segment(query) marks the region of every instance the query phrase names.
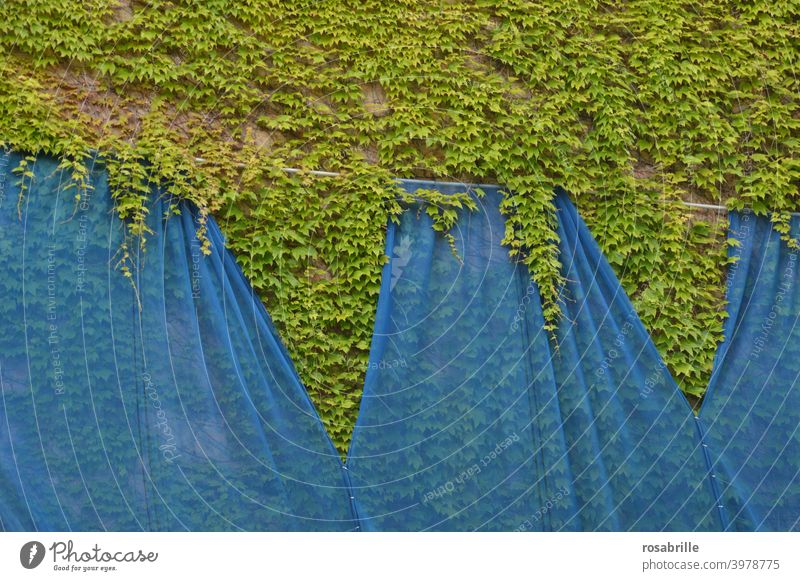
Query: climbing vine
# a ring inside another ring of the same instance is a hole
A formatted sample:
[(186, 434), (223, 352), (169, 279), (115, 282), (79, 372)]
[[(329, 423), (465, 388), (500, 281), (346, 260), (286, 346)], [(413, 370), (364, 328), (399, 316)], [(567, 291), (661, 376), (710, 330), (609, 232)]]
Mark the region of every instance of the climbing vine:
[[(537, 0), (365, 0), (361, 2), (304, 0), (18, 0), (0, 21), (0, 141), (9, 148), (57, 155), (73, 177), (76, 199), (88, 185), (87, 160), (98, 151), (106, 157), (118, 211), (129, 224), (130, 244), (147, 244), (144, 201), (157, 184), (218, 218), (246, 274), (264, 299), (338, 447), (346, 448), (360, 395), (383, 256), (384, 223), (402, 211), (403, 197), (392, 185), (392, 177), (427, 177), (501, 183), (511, 192), (504, 199), (509, 253), (527, 264), (540, 290), (549, 327), (558, 323), (561, 279), (552, 186), (568, 189), (606, 252), (674, 374), (688, 394), (702, 395), (723, 323), (724, 220), (685, 209), (678, 200), (709, 201), (771, 214), (776, 229), (788, 239), (788, 213), (798, 209), (798, 166), (800, 2), (752, 0)], [(427, 193), (426, 209), (446, 236), (457, 206)], [(341, 177), (311, 177), (311, 168), (339, 172)], [(17, 170), (24, 179), (32, 157)], [(297, 175), (282, 171), (286, 166), (301, 168)]]

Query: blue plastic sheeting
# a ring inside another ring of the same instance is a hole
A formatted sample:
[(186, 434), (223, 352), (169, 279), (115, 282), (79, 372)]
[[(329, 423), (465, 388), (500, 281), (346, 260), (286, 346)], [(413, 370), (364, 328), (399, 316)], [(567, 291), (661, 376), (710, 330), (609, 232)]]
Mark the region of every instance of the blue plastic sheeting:
[[(154, 194), (147, 223), (153, 232), (144, 255), (134, 246), (133, 284), (116, 269), (125, 227), (116, 219), (104, 172), (98, 167), (92, 174), (93, 188), (76, 204), (66, 176), (54, 162), (41, 158), (18, 210), (18, 177), (10, 172), (20, 159), (15, 155), (0, 156), (0, 408), (0, 523), (5, 530), (348, 530), (355, 528), (344, 469), (262, 306), (228, 252), (213, 220), (208, 226), (214, 253), (203, 258), (196, 236), (196, 213)], [(181, 214), (164, 221), (164, 215), (180, 208)]]
[[(478, 212), (462, 212), (455, 232), (457, 261), (447, 241), (436, 235), (425, 212), (409, 211), (388, 231), (387, 255), (368, 376), (348, 461), (360, 521), (365, 530), (713, 530), (721, 527), (707, 459), (692, 411), (665, 368), (648, 335), (586, 227), (563, 192), (557, 196), (561, 256), (567, 281), (562, 302), (564, 316), (555, 343), (545, 330), (538, 290), (524, 267), (511, 262), (503, 245), (504, 222), (498, 208), (502, 191), (483, 185)], [(445, 193), (463, 191), (463, 186), (405, 181), (406, 190), (435, 188)]]
[[(566, 282), (560, 301), (564, 315), (554, 336), (545, 331), (539, 293), (526, 268), (510, 260), (502, 241), (506, 227), (498, 208), (503, 190), (487, 185), (473, 192), (479, 211), (462, 211), (454, 231), (455, 253), (422, 209), (413, 207), (387, 228), (387, 254), (363, 399), (346, 467), (340, 461), (264, 309), (228, 251), (213, 219), (207, 223), (213, 254), (204, 258), (197, 237), (198, 217), (195, 209), (154, 192), (146, 224), (153, 232), (145, 252), (130, 246), (130, 281), (119, 270), (125, 226), (117, 219), (102, 166), (92, 169), (92, 188), (77, 204), (67, 178), (52, 160), (39, 159), (22, 198), (15, 168), (18, 155), (0, 155), (0, 473), (0, 527), (4, 530), (725, 530), (795, 530), (800, 520), (800, 442), (796, 383), (800, 372), (800, 343), (797, 253), (780, 240), (767, 219), (732, 213), (732, 235), (740, 241), (728, 281), (730, 316), (701, 415), (695, 416), (665, 366), (595, 241), (564, 192), (556, 194), (560, 251)], [(461, 192), (464, 185), (403, 181), (403, 188)], [(792, 233), (800, 236), (800, 218), (793, 219)]]
[[(702, 423), (707, 427), (709, 448), (727, 517), (726, 527), (733, 531), (767, 530), (786, 531), (800, 529), (800, 356), (800, 273), (797, 250), (789, 247), (774, 230), (768, 219), (747, 213), (735, 213), (731, 215), (730, 235), (741, 243), (731, 251), (739, 260), (730, 267), (727, 280), (730, 318), (726, 321), (725, 341), (718, 353), (706, 400), (701, 410)], [(791, 234), (794, 239), (800, 238), (800, 215), (791, 219)]]

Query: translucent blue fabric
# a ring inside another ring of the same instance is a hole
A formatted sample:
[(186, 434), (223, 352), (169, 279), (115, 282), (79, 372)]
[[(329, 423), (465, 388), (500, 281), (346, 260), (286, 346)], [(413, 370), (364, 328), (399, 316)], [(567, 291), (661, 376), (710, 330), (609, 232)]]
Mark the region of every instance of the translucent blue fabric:
[(722, 519), (701, 426), (666, 367), (605, 257), (565, 192), (559, 191), (556, 200), (559, 218), (560, 249), (566, 283), (562, 303), (564, 319), (558, 330), (558, 349), (553, 359), (565, 435), (574, 476), (574, 488), (580, 510), (581, 530), (718, 530)]
[[(559, 246), (566, 282), (561, 298), (563, 318), (554, 337), (545, 331), (538, 289), (524, 266), (510, 260), (505, 246), (500, 187), (480, 186), (485, 196), (472, 189), (479, 211), (462, 211), (454, 230), (455, 253), (420, 207), (412, 207), (387, 228), (387, 255), (361, 409), (346, 464), (341, 463), (266, 312), (227, 249), (215, 221), (207, 223), (212, 255), (201, 255), (196, 210), (153, 191), (147, 223), (153, 232), (145, 252), (133, 246), (129, 280), (119, 269), (125, 228), (116, 216), (102, 165), (92, 168), (92, 189), (76, 204), (69, 182), (53, 160), (39, 159), (22, 195), (13, 169), (19, 156), (0, 155), (0, 473), (0, 529), (5, 530), (359, 530), (382, 531), (465, 530), (572, 531), (617, 530), (797, 530), (800, 519), (800, 397), (800, 339), (797, 252), (781, 241), (766, 218), (732, 213), (730, 234), (739, 241), (728, 279), (729, 317), (702, 412), (696, 417), (674, 382), (601, 251), (565, 193), (557, 191)], [(467, 186), (402, 180), (403, 188), (462, 192)], [(793, 236), (800, 237), (800, 217), (792, 221)]]
[[(725, 339), (715, 361), (715, 368), (700, 415), (708, 434), (708, 445), (726, 514), (726, 529), (743, 531), (758, 530), (792, 531), (800, 529), (800, 327), (800, 271), (798, 267), (798, 251), (789, 247), (774, 230), (768, 218), (755, 216), (749, 213), (732, 213), (730, 220), (730, 235), (740, 243), (731, 250), (738, 261), (729, 268), (727, 284), (730, 316), (726, 322)], [(800, 215), (791, 219), (791, 234), (794, 239), (800, 238)]]
[[(18, 176), (11, 173), (19, 158), (7, 154), (0, 159), (0, 384), (0, 523), (5, 530), (347, 530), (355, 529), (345, 475), (340, 461), (263, 308), (230, 255), (214, 222), (208, 225), (213, 254), (205, 258), (200, 252), (195, 211), (154, 193), (147, 224), (154, 232), (144, 255), (135, 248), (131, 282), (116, 268), (125, 227), (116, 219), (104, 172), (99, 165), (92, 174), (93, 189), (76, 205), (65, 175), (52, 160), (40, 159), (35, 165), (35, 175), (19, 204)], [(165, 221), (166, 213), (182, 212)]]
[[(458, 261), (454, 259), (447, 241), (434, 233), (427, 214), (411, 210), (389, 228), (386, 250), (391, 261), (386, 265), (365, 389), (348, 461), (360, 522), (365, 530), (711, 530), (721, 528), (720, 514), (709, 476), (710, 466), (694, 415), (666, 369), (606, 260), (564, 192), (557, 195), (561, 257), (567, 282), (562, 299), (563, 319), (554, 341), (545, 331), (538, 291), (525, 268), (511, 262), (503, 245), (504, 224), (498, 208), (502, 191), (482, 185), (486, 197), (476, 199), (479, 212), (462, 212), (455, 233)], [(463, 186), (405, 181), (406, 190), (435, 188), (445, 193), (463, 191)]]

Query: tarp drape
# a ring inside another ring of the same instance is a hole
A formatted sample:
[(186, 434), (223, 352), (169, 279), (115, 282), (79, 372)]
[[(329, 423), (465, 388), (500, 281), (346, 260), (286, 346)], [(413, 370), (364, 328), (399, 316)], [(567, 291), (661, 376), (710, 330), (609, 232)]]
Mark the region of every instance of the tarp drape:
[[(797, 250), (781, 240), (768, 219), (745, 212), (730, 214), (730, 236), (740, 243), (731, 251), (738, 261), (729, 268), (727, 279), (728, 310), (730, 315), (726, 322), (725, 341), (717, 353), (714, 370), (700, 416), (708, 432), (709, 451), (716, 466), (717, 479), (727, 518), (726, 527), (731, 530), (800, 530), (800, 338), (800, 285)], [(791, 219), (791, 236), (800, 240), (800, 215)]]
[[(673, 380), (600, 249), (564, 192), (556, 193), (560, 252), (566, 282), (561, 298), (563, 317), (554, 336), (545, 331), (539, 293), (525, 267), (510, 260), (505, 246), (500, 187), (481, 186), (477, 212), (463, 211), (454, 230), (455, 250), (435, 231), (427, 214), (412, 207), (387, 228), (387, 255), (362, 403), (346, 466), (332, 445), (265, 310), (228, 251), (213, 219), (207, 224), (213, 254), (202, 256), (196, 211), (154, 191), (147, 223), (153, 232), (145, 252), (132, 245), (129, 280), (119, 270), (125, 226), (116, 218), (104, 171), (99, 163), (92, 173), (93, 188), (78, 202), (56, 162), (41, 157), (22, 197), (14, 168), (18, 155), (0, 155), (0, 529), (9, 530), (794, 530), (800, 519), (800, 403), (795, 387), (800, 369), (800, 337), (796, 253), (772, 229), (767, 218), (732, 213), (730, 234), (740, 241), (727, 282), (730, 314), (704, 406), (697, 417)], [(405, 190), (465, 191), (457, 184), (403, 181)], [(800, 218), (793, 219), (792, 234), (800, 236)]]
[[(133, 246), (132, 281), (125, 278), (117, 267), (125, 227), (115, 216), (103, 169), (92, 172), (93, 188), (76, 204), (66, 176), (52, 160), (40, 159), (18, 209), (19, 177), (10, 173), (19, 158), (4, 157), (0, 229), (0, 518), (4, 530), (349, 530), (355, 527), (341, 463), (262, 306), (228, 252), (213, 220), (208, 227), (214, 253), (205, 258), (200, 249), (195, 212), (154, 192), (147, 223), (153, 233), (144, 254)], [(174, 209), (182, 214), (164, 219)]]
[[(717, 529), (720, 525), (706, 457), (692, 411), (671, 378), (606, 260), (563, 191), (557, 197), (561, 258), (567, 283), (562, 298), (563, 320), (554, 339), (545, 330), (538, 290), (524, 267), (511, 263), (503, 246), (504, 224), (498, 208), (501, 190), (482, 186), (485, 198), (476, 198), (480, 211), (461, 214), (455, 234), (458, 260), (454, 259), (447, 241), (434, 233), (427, 215), (410, 210), (389, 231), (386, 250), (391, 262), (385, 267), (370, 368), (348, 462), (362, 526), (375, 530), (674, 530)], [(437, 188), (447, 194), (463, 186), (405, 182), (406, 189)]]

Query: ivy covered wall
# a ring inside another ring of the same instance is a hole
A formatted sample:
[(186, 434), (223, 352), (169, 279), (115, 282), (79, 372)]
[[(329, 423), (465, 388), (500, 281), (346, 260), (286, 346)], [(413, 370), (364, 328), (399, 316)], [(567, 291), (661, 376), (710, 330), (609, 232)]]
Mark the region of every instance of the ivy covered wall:
[[(142, 202), (156, 182), (216, 215), (248, 276), (266, 303), (337, 446), (346, 448), (360, 396), (378, 289), (386, 220), (402, 210), (390, 177), (424, 177), (503, 183), (512, 191), (505, 203), (508, 251), (529, 265), (552, 325), (559, 319), (560, 262), (554, 243), (552, 189), (556, 184), (570, 191), (623, 282), (676, 378), (687, 393), (702, 396), (722, 329), (725, 256), (724, 215), (689, 211), (678, 200), (710, 201), (772, 214), (776, 229), (786, 233), (788, 212), (798, 209), (800, 169), (798, 162), (800, 1), (678, 0), (505, 0), (171, 0), (19, 0), (4, 8), (0, 26), (0, 140), (7, 147), (62, 156), (78, 199), (86, 186), (84, 161), (90, 149), (106, 153), (119, 211), (130, 223), (130, 241), (119, 257), (122, 274), (132, 244), (147, 244)], [(453, 209), (434, 197), (428, 207), (445, 235)], [(323, 178), (282, 172), (284, 166), (342, 172), (343, 176)], [(24, 161), (17, 171), (23, 183), (29, 174)]]

